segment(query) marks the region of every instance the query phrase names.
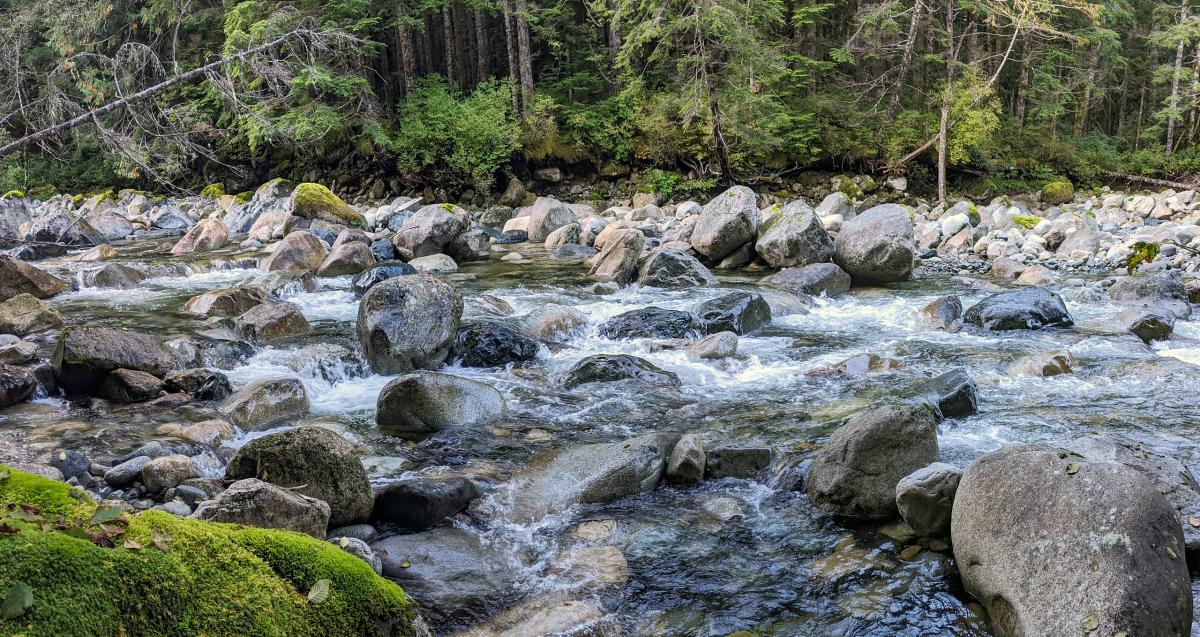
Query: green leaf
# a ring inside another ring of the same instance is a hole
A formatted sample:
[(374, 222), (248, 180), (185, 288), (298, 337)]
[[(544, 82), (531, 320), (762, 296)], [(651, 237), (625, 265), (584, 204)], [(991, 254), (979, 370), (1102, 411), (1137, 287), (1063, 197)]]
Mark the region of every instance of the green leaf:
[(1077, 463), (1072, 463), (1067, 466), (1065, 471), (1067, 475), (1075, 475), (1079, 470), (1081, 466)]
[(88, 526), (108, 523), (119, 519), (124, 512), (122, 508), (118, 506), (105, 504), (98, 507)]
[(33, 590), (27, 583), (18, 581), (9, 590), (4, 599), (0, 604), (0, 618), (7, 620), (15, 619), (23, 615), (27, 609), (33, 605)]
[(320, 604), (327, 600), (330, 593), (331, 581), (328, 579), (320, 579), (314, 584), (307, 597), (309, 602), (315, 604)]
[(1084, 632), (1089, 633), (1095, 631), (1099, 626), (1100, 621), (1098, 616), (1094, 613), (1090, 613), (1083, 621), (1082, 626)]

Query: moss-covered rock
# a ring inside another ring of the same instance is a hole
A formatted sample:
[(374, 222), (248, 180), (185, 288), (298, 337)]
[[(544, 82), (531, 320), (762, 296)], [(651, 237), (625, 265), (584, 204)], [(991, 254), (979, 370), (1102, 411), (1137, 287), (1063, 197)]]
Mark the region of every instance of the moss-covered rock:
[(23, 191), (17, 190), (10, 190), (0, 197), (0, 199), (19, 199), (24, 198), (25, 195)]
[(245, 191), (235, 195), (235, 202), (238, 204), (246, 204), (252, 199), (254, 195), (254, 191)]
[(1059, 180), (1046, 184), (1041, 191), (1041, 202), (1047, 204), (1056, 205), (1070, 203), (1074, 198), (1074, 187), (1068, 180)]
[[(87, 530), (100, 535), (105, 530), (89, 523), (98, 508), (86, 495), (72, 495), (69, 485), (0, 466), (0, 513), (0, 595), (21, 581), (32, 588), (33, 604), (14, 620), (0, 620), (0, 633), (34, 636), (85, 635), (355, 635), (416, 635), (420, 624), (413, 605), (399, 586), (376, 575), (368, 564), (331, 544), (296, 533), (198, 521), (151, 510), (106, 523), (115, 548), (105, 548), (84, 537)], [(19, 504), (37, 506), (41, 520), (15, 519), (10, 511)], [(321, 580), (328, 580), (328, 596), (309, 595)]]
[(1042, 221), (1041, 217), (1016, 215), (1012, 217), (1012, 221), (1017, 225), (1027, 230), (1032, 230)]
[(213, 183), (206, 187), (201, 192), (199, 196), (210, 199), (217, 199), (225, 195), (226, 192), (222, 184), (218, 183)]
[(298, 217), (311, 220), (318, 219), (355, 228), (365, 228), (365, 220), (362, 214), (354, 210), (325, 186), (314, 183), (300, 183), (292, 193), (292, 213)]
[(841, 192), (851, 199), (855, 199), (861, 196), (863, 191), (850, 177), (843, 175), (838, 175), (832, 179), (832, 186), (835, 191)]

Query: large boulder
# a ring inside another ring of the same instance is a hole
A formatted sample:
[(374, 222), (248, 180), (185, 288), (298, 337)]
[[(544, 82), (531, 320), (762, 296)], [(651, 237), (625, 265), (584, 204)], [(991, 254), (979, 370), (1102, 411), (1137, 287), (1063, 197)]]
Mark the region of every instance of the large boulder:
[(22, 293), (0, 303), (0, 334), (11, 334), (22, 336), (33, 333), (62, 327), (63, 319), (58, 312), (31, 294)]
[(850, 291), (852, 281), (850, 275), (833, 263), (813, 263), (802, 267), (790, 267), (763, 279), (766, 285), (798, 294), (833, 298)]
[(833, 257), (834, 249), (833, 241), (823, 227), (819, 218), (804, 200), (796, 200), (786, 205), (762, 224), (754, 250), (770, 265), (777, 268), (795, 267), (827, 262)]
[(239, 333), (250, 342), (260, 344), (294, 336), (306, 334), (311, 331), (311, 327), (298, 305), (287, 302), (280, 303), (264, 303), (252, 308), (237, 318), (235, 325)]
[(839, 233), (835, 242), (834, 262), (849, 274), (857, 282), (867, 284), (895, 282), (908, 280), (912, 274), (915, 245), (912, 222), (908, 208), (894, 204), (885, 204), (870, 209), (846, 222)]
[(385, 261), (370, 267), (354, 278), (352, 282), (351, 289), (356, 297), (362, 297), (371, 287), (382, 281), (401, 276), (406, 276), (416, 274), (416, 269), (405, 263), (397, 261)]
[(250, 478), (236, 482), (213, 499), (203, 502), (191, 516), (201, 520), (244, 525), (261, 528), (285, 529), (324, 539), (328, 527), (330, 512), (329, 505), (323, 501), (296, 494), (291, 491), (257, 479)]
[(267, 301), (267, 293), (263, 288), (253, 285), (211, 290), (192, 297), (182, 307), (181, 312), (185, 314), (202, 317), (236, 317)]
[(704, 206), (691, 236), (691, 244), (697, 252), (713, 262), (719, 262), (744, 245), (754, 240), (761, 220), (754, 192), (745, 186), (734, 186), (712, 200)]
[(466, 426), (495, 418), (505, 411), (505, 402), (501, 394), (488, 384), (452, 375), (426, 371), (420, 371), (393, 379), (380, 391), (377, 402), (376, 422), (382, 432), (405, 437), (420, 438), (444, 429)]
[(663, 288), (681, 288), (716, 285), (717, 279), (699, 260), (680, 249), (664, 247), (655, 250), (646, 258), (641, 267), (637, 283), (643, 286)]
[(530, 361), (536, 358), (540, 347), (536, 341), (505, 325), (496, 322), (488, 321), (474, 324), (459, 330), (454, 344), (452, 357), (465, 367), (496, 367), (514, 363)]
[(586, 445), (549, 453), (536, 458), (509, 481), (512, 504), (510, 514), (515, 521), (528, 523), (565, 510), (574, 504), (602, 504), (653, 489), (662, 477), (667, 459), (680, 437), (675, 434), (650, 434), (624, 441)]
[(623, 313), (608, 320), (599, 327), (600, 336), (611, 339), (646, 338), (685, 338), (692, 328), (693, 318), (689, 312), (651, 307), (646, 307)]
[(635, 229), (626, 229), (618, 232), (609, 239), (599, 253), (593, 259), (589, 277), (595, 280), (615, 283), (623, 285), (631, 282), (637, 273), (638, 264), (645, 240), (643, 233)]
[(8, 300), (20, 294), (26, 293), (40, 299), (45, 299), (70, 290), (71, 286), (65, 281), (40, 269), (10, 255), (0, 255), (0, 300)]
[(316, 272), (317, 276), (330, 277), (358, 274), (376, 264), (376, 260), (370, 249), (370, 245), (362, 242), (351, 241), (335, 245), (324, 260), (318, 267)]
[(79, 278), (81, 285), (85, 287), (127, 289), (138, 287), (148, 276), (144, 271), (124, 264), (109, 262), (96, 269), (90, 269), (81, 273)]
[(1069, 327), (1073, 325), (1073, 321), (1064, 303), (1058, 294), (1040, 287), (1030, 287), (1001, 292), (987, 297), (968, 309), (963, 316), (964, 323), (992, 330), (1041, 329), (1047, 327)]
[(0, 408), (7, 407), (30, 398), (37, 387), (38, 382), (33, 374), (25, 368), (7, 364), (0, 364)]
[(393, 236), (392, 241), (398, 255), (406, 261), (421, 257), (443, 253), (453, 240), (466, 231), (469, 225), (469, 215), (461, 209), (448, 204), (424, 206), (406, 220)]
[(224, 223), (216, 219), (203, 219), (190, 229), (171, 249), (171, 254), (180, 255), (208, 252), (222, 247), (229, 241), (229, 232)]
[(324, 186), (316, 183), (301, 183), (292, 191), (288, 204), (291, 214), (297, 218), (312, 221), (318, 220), (333, 224), (355, 228), (364, 228), (366, 224), (363, 215), (352, 208)]
[(459, 611), (465, 606), (478, 605), (508, 588), (511, 576), (502, 556), (487, 548), (473, 535), (459, 528), (447, 526), (428, 530), (420, 533), (396, 535), (372, 543), (369, 548), (383, 560), (383, 575), (399, 583), (406, 593), (424, 608), (444, 613)]
[(249, 430), (264, 428), (305, 414), (309, 408), (309, 398), (302, 382), (294, 378), (279, 378), (253, 382), (229, 396), (222, 404), (220, 410), (229, 420), (242, 429)]
[(1188, 291), (1181, 276), (1178, 271), (1165, 271), (1151, 274), (1142, 274), (1123, 277), (1117, 280), (1108, 290), (1109, 298), (1121, 305), (1132, 307), (1154, 309), (1171, 313), (1175, 318), (1185, 320), (1189, 318), (1191, 314)]
[(327, 257), (328, 251), (320, 239), (315, 235), (305, 231), (298, 230), (290, 233), (279, 242), (272, 253), (261, 261), (260, 266), (263, 271), (277, 271), (282, 270), (311, 272), (316, 270)]
[(371, 367), (376, 373), (385, 374), (405, 373), (417, 369), (433, 369), (445, 362), (457, 333), (463, 309), (462, 295), (453, 287), (426, 273), (388, 279), (371, 287), (360, 302), (357, 323), (358, 340)]
[(330, 510), (329, 524), (336, 527), (363, 521), (369, 517), (374, 502), (371, 484), (352, 444), (336, 433), (320, 427), (301, 427), (251, 440), (235, 453), (226, 467), (226, 478), (233, 480), (256, 478), (287, 489), (293, 492), (327, 502)]
[(53, 369), (60, 386), (68, 396), (94, 395), (110, 372), (120, 369), (141, 371), (161, 377), (174, 368), (177, 362), (170, 350), (154, 336), (140, 332), (110, 328), (94, 327), (68, 327), (61, 332), (52, 360)]
[(155, 399), (160, 396), (163, 385), (163, 381), (159, 378), (146, 372), (123, 369), (118, 369), (110, 373), (102, 383), (99, 394), (114, 402), (125, 404), (142, 402)]
[(958, 487), (953, 509), (951, 533), (955, 557), (965, 588), (988, 609), (995, 631), (1003, 635), (1189, 635), (1191, 630), (1193, 601), (1180, 526), (1175, 511), (1147, 477), (1135, 469), (1119, 463), (1080, 457), (1042, 445), (1011, 445), (981, 457), (967, 468)]
[(771, 322), (771, 307), (759, 293), (744, 292), (733, 292), (701, 304), (696, 311), (699, 322), (706, 334), (712, 334), (727, 331), (740, 335), (752, 332)]
[(467, 230), (456, 237), (446, 248), (446, 254), (458, 263), (462, 263), (478, 261), (487, 261), (491, 254), (491, 238), (479, 224), (473, 224)]
[(649, 385), (672, 387), (677, 387), (682, 383), (675, 373), (660, 369), (645, 359), (630, 355), (620, 354), (600, 354), (586, 357), (575, 364), (566, 372), (562, 380), (562, 385), (569, 389), (588, 383), (632, 380)]
[(925, 403), (887, 405), (875, 408), (857, 415), (835, 430), (814, 460), (808, 474), (807, 492), (811, 503), (832, 514), (856, 519), (888, 519), (897, 517), (896, 487), (902, 478), (938, 460), (939, 450), (937, 441), (936, 428), (941, 418), (935, 408)]
[(481, 494), (477, 485), (469, 479), (459, 476), (429, 478), (425, 477), (408, 478), (383, 486), (375, 495), (372, 517), (374, 521), (392, 524), (406, 531), (420, 531), (434, 526), (463, 510)]
[(566, 225), (577, 222), (577, 218), (575, 214), (568, 206), (557, 200), (549, 197), (538, 197), (530, 207), (518, 212), (518, 216), (528, 216), (529, 220), (527, 228), (529, 242), (544, 243), (553, 231)]

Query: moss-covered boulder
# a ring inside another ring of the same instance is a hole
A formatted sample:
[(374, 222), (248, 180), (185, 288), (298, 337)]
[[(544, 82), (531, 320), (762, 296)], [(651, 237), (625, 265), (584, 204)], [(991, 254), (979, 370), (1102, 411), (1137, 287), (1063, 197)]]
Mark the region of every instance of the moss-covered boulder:
[(226, 192), (222, 184), (218, 183), (213, 183), (204, 188), (200, 193), (200, 196), (209, 199), (217, 199), (223, 196), (225, 196)]
[[(0, 619), (0, 634), (39, 636), (82, 635), (226, 635), (247, 636), (418, 635), (423, 629), (415, 607), (399, 586), (376, 575), (368, 564), (334, 545), (296, 533), (203, 522), (152, 510), (129, 516), (97, 505), (85, 496), (73, 494), (68, 485), (0, 465), (0, 597), (20, 583), (29, 587), (31, 603), (15, 619)], [(105, 518), (104, 527), (90, 522)]]
[(293, 215), (304, 219), (315, 220), (321, 220), (331, 223), (357, 228), (365, 227), (365, 219), (362, 214), (353, 209), (325, 186), (314, 183), (300, 183), (292, 193), (290, 209)]
[(1072, 183), (1066, 180), (1059, 180), (1046, 184), (1041, 191), (1041, 202), (1046, 204), (1057, 205), (1069, 203), (1073, 201), (1074, 197), (1074, 189)]

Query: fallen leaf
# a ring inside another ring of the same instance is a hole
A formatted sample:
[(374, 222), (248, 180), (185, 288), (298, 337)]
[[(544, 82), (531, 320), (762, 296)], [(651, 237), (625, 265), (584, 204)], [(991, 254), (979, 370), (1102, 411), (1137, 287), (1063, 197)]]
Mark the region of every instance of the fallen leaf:
[(1095, 631), (1099, 626), (1100, 621), (1098, 616), (1094, 613), (1090, 613), (1083, 621), (1082, 626), (1084, 632), (1089, 633)]
[(123, 548), (131, 550), (138, 550), (142, 549), (142, 545), (135, 541), (130, 539), (126, 539), (123, 544)]
[(1067, 466), (1065, 471), (1067, 475), (1073, 475), (1077, 473), (1080, 469), (1080, 465), (1076, 463), (1072, 463)]
[(164, 552), (168, 552), (169, 548), (169, 544), (173, 539), (170, 535), (157, 529), (152, 529), (151, 539), (156, 548)]
[(89, 525), (94, 525), (112, 522), (120, 518), (124, 512), (121, 507), (106, 504), (99, 506), (89, 522)]
[(1170, 547), (1166, 547), (1166, 551), (1169, 558), (1173, 560), (1177, 560), (1178, 556), (1174, 550)]
[(27, 583), (18, 581), (10, 588), (2, 602), (0, 602), (0, 618), (7, 620), (15, 619), (23, 615), (27, 609), (31, 607), (33, 603), (33, 590)]
[(329, 597), (331, 583), (329, 579), (319, 579), (313, 586), (308, 595), (308, 602), (315, 604), (321, 604)]
[(400, 564), (400, 568), (406, 569), (411, 567), (410, 556), (406, 556)]

